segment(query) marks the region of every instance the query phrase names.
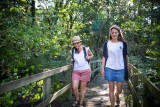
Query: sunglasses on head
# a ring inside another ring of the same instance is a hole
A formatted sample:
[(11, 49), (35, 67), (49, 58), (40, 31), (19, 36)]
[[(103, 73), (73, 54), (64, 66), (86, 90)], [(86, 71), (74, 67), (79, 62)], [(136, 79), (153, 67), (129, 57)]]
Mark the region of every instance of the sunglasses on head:
[(73, 45), (80, 44), (80, 42), (75, 42), (77, 43), (73, 43)]

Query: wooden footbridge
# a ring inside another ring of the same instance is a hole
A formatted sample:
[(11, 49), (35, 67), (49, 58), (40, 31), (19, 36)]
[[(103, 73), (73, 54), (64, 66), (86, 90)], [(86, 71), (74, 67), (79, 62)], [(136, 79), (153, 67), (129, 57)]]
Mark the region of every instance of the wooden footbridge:
[[(38, 81), (43, 81), (43, 97), (37, 104), (33, 106), (33, 105), (30, 107), (47, 107), (45, 106), (54, 107), (71, 107), (74, 98), (71, 87), (71, 80), (70, 80), (72, 68), (71, 65), (67, 65), (62, 67), (54, 69), (47, 69), (43, 70), (43, 72), (27, 77), (16, 80), (6, 83), (0, 85), (0, 95), (4, 95), (6, 93), (11, 91)], [(87, 87), (87, 94), (85, 100), (85, 107), (110, 107), (109, 94), (107, 80), (106, 82), (102, 76), (101, 76), (99, 72), (101, 71), (101, 60), (91, 61), (92, 73), (92, 78)], [(143, 107), (143, 102), (139, 99), (136, 90), (137, 85), (138, 87), (138, 71), (134, 66), (130, 64), (129, 67), (129, 71), (130, 77), (129, 81), (124, 83), (123, 91), (121, 95), (120, 96), (120, 105), (115, 105), (118, 107)], [(67, 83), (65, 80), (65, 85), (59, 90), (55, 91), (57, 92), (52, 93), (51, 89), (55, 88), (50, 86), (55, 82), (53, 80), (52, 82), (52, 77), (56, 75), (59, 75), (59, 79), (61, 79), (61, 82), (64, 82), (64, 77), (68, 77)], [(153, 85), (148, 85), (148, 80), (143, 78), (143, 82), (147, 85), (144, 86), (148, 87), (149, 91), (153, 93), (158, 102), (160, 99), (160, 91), (159, 89), (155, 90), (155, 86)], [(65, 103), (63, 102), (57, 102), (60, 96), (61, 96), (66, 93), (68, 93), (67, 101)], [(18, 107), (24, 107), (24, 105), (22, 105)], [(59, 74), (65, 73), (62, 75)], [(146, 106), (144, 107), (148, 107), (150, 106)]]
[[(93, 79), (88, 85), (87, 94), (85, 100), (85, 106), (88, 107), (110, 107), (109, 93), (109, 89), (108, 86), (107, 81), (105, 81), (103, 77), (99, 74), (97, 75), (93, 78)], [(119, 107), (125, 107), (125, 101), (124, 92), (122, 92), (122, 94), (120, 96), (120, 102), (121, 100)], [(118, 106), (117, 104), (116, 106)]]

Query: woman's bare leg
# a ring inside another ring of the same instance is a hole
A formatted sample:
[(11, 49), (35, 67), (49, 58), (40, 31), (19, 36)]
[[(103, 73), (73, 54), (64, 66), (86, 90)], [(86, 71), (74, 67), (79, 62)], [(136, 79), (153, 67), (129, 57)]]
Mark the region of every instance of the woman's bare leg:
[(109, 96), (111, 104), (111, 107), (115, 107), (115, 103), (114, 90), (114, 83), (115, 82), (111, 81), (109, 83)]
[(86, 93), (86, 88), (87, 82), (85, 82), (81, 81), (80, 88), (80, 104), (83, 104)]
[(119, 101), (119, 94), (121, 94), (122, 90), (123, 82), (118, 82), (116, 83), (117, 89), (115, 95), (116, 96), (116, 100), (117, 104), (121, 103)]
[(76, 101), (80, 100), (79, 99), (79, 93), (78, 89), (79, 85), (79, 80), (74, 80), (73, 82), (72, 80), (72, 85), (74, 96), (75, 94)]

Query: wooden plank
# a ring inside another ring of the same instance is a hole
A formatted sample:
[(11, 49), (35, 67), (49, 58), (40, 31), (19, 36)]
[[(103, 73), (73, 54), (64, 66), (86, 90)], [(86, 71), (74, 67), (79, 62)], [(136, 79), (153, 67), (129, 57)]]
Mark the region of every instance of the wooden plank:
[(69, 84), (67, 85), (55, 93), (53, 95), (49, 97), (38, 105), (35, 107), (44, 107), (51, 103), (53, 101), (58, 97), (68, 90), (70, 87), (71, 89), (71, 84)]
[(62, 72), (67, 70), (71, 69), (71, 65), (67, 65), (59, 68), (54, 69), (50, 69), (46, 70), (45, 71), (31, 76), (22, 78), (17, 80), (11, 81), (13, 82), (8, 82), (0, 85), (0, 94), (2, 94), (11, 90), (16, 89), (23, 86), (39, 80), (46, 78), (51, 76)]
[[(109, 92), (109, 88), (108, 88), (109, 86), (107, 80), (104, 79), (104, 77), (102, 77), (100, 73), (99, 74), (94, 77), (96, 78), (92, 78), (94, 79), (90, 81), (87, 86), (87, 91), (86, 96), (84, 100), (85, 106), (83, 107), (110, 107), (111, 103), (110, 105)], [(123, 90), (121, 95), (120, 93), (120, 105), (117, 105), (116, 103), (115, 107), (126, 107), (125, 105), (125, 101), (124, 92)], [(117, 87), (115, 85), (115, 91)]]
[(101, 62), (101, 60), (97, 60), (89, 62), (92, 64), (93, 63)]
[(99, 70), (100, 68), (101, 67), (97, 68), (92, 71), (93, 73)]
[(143, 81), (144, 85), (152, 94), (159, 102), (160, 100), (160, 89), (156, 86), (150, 81), (146, 78), (144, 76)]
[(128, 80), (128, 84), (131, 90), (132, 94), (134, 98), (134, 101), (136, 101), (137, 106), (140, 107), (142, 106), (142, 103), (141, 103), (135, 90), (130, 79)]

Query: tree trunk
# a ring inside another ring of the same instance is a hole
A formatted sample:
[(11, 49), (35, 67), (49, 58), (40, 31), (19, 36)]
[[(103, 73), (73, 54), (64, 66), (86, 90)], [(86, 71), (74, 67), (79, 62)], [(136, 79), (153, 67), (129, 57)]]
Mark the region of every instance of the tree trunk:
[(31, 7), (32, 20), (32, 27), (34, 25), (35, 21), (35, 0), (32, 0)]

